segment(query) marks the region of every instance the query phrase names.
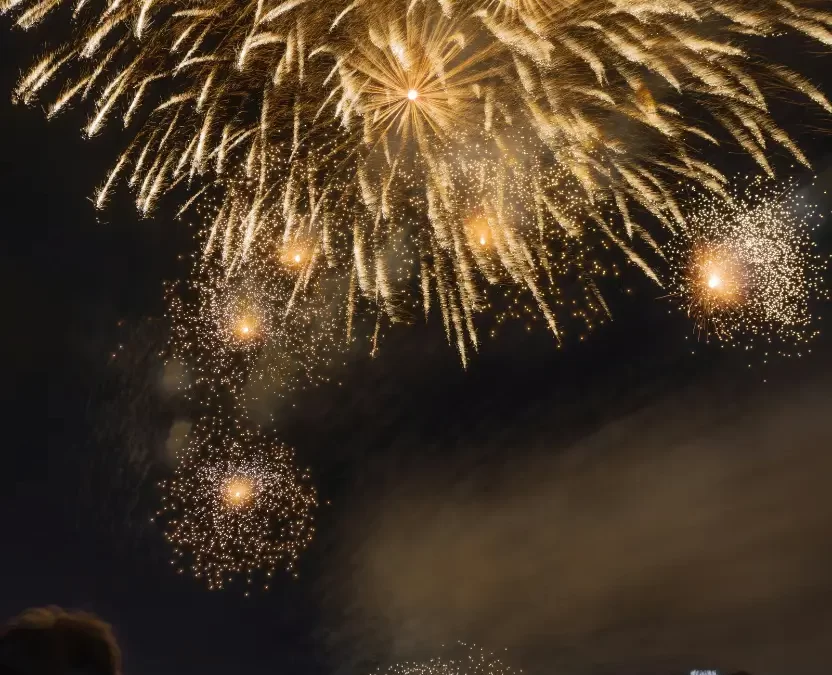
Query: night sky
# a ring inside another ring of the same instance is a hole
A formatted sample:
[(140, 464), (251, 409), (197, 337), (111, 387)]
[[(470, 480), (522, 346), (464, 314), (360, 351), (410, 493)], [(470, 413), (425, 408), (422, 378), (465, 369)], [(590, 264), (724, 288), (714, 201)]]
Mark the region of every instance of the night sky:
[[(333, 384), (267, 404), (276, 432), (310, 466), (321, 496), (317, 539), (300, 560), (300, 580), (283, 579), (268, 593), (246, 598), (236, 589), (210, 594), (196, 580), (173, 574), (165, 543), (148, 519), (157, 498), (155, 480), (168, 474), (182, 411), (165, 387), (163, 282), (182, 276), (192, 234), (164, 208), (151, 220), (139, 220), (123, 191), (102, 215), (87, 200), (124, 141), (117, 133), (82, 141), (80, 110), (47, 123), (40, 110), (10, 105), (8, 91), (37, 46), (37, 36), (11, 32), (6, 19), (0, 22), (0, 169), (6, 375), (0, 533), (0, 618), (34, 605), (55, 604), (94, 611), (113, 624), (123, 650), (126, 675), (363, 674), (376, 663), (435, 654), (443, 642), (475, 641), (530, 673), (671, 673), (706, 667), (782, 675), (823, 675), (832, 669), (832, 430), (832, 338), (824, 333), (804, 358), (748, 368), (745, 354), (696, 343), (689, 322), (630, 270), (631, 291), (610, 297), (615, 319), (584, 343), (569, 340), (560, 351), (545, 330), (508, 329), (463, 371), (438, 322), (391, 330), (376, 358), (356, 352)], [(817, 182), (806, 194), (828, 215), (832, 206), (832, 135), (806, 127), (799, 139), (816, 166)], [(804, 67), (822, 82), (827, 56)], [(780, 167), (808, 186), (812, 175)], [(832, 251), (830, 232), (821, 230), (821, 249)], [(751, 168), (739, 157), (731, 160), (739, 173)], [(832, 322), (832, 305), (819, 308)]]

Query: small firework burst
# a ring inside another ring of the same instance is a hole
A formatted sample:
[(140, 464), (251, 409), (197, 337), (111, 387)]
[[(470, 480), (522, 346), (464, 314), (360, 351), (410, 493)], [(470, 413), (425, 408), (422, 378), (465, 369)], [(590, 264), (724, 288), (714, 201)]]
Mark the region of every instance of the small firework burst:
[(444, 649), (442, 655), (423, 661), (406, 661), (384, 668), (378, 668), (373, 675), (522, 675), (522, 670), (516, 669), (504, 663), (492, 653), (475, 645), (458, 642)]
[(295, 258), (303, 261), (304, 252), (296, 246), (287, 256), (289, 269), (284, 271), (282, 258), (263, 260), (234, 275), (222, 274), (209, 263), (196, 266), (191, 278), (170, 288), (168, 309), (173, 329), (170, 346), (171, 356), (191, 371), (189, 396), (197, 401), (214, 397), (205, 392), (221, 385), (228, 394), (239, 401), (262, 389), (272, 395), (284, 396), (290, 392), (327, 381), (348, 346), (343, 319), (343, 310), (339, 313), (331, 308), (316, 279), (305, 286), (298, 282), (299, 272), (293, 268)]
[(797, 192), (794, 182), (777, 183), (757, 177), (743, 189), (736, 188), (726, 197), (703, 191), (694, 191), (685, 228), (669, 249), (672, 269), (670, 286), (694, 322), (698, 333), (707, 340), (712, 337), (724, 342), (750, 345), (759, 339), (786, 349), (806, 342), (818, 333), (813, 324), (813, 303), (823, 295), (822, 282), (823, 262), (811, 237), (818, 220), (814, 208)]
[(205, 580), (211, 589), (222, 588), (236, 577), (243, 578), (252, 588), (255, 583), (267, 589), (273, 575), (280, 566), (293, 573), (298, 556), (310, 543), (314, 533), (313, 510), (317, 504), (315, 490), (309, 481), (309, 476), (297, 468), (293, 451), (254, 432), (239, 429), (236, 433), (214, 439), (211, 431), (203, 435), (198, 432), (182, 456), (173, 478), (163, 483), (164, 498), (156, 518), (164, 524), (166, 536), (175, 549), (172, 563), (180, 574), (188, 571)]

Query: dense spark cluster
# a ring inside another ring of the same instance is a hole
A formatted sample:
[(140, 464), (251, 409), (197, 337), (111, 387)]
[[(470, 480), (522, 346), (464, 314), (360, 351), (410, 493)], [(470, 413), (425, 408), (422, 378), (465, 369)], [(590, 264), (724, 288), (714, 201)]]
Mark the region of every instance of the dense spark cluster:
[(164, 524), (166, 536), (174, 548), (173, 564), (180, 573), (189, 571), (199, 578), (204, 578), (211, 589), (222, 588), (236, 577), (244, 578), (248, 585), (260, 584), (267, 590), (273, 574), (281, 566), (292, 573), (298, 556), (309, 544), (313, 536), (313, 510), (316, 505), (316, 493), (307, 476), (296, 467), (293, 451), (254, 432), (238, 429), (232, 434), (219, 434), (210, 430), (201, 436), (199, 430), (184, 452), (174, 476), (162, 485), (164, 497), (157, 519)]
[(511, 667), (504, 663), (493, 654), (476, 646), (460, 642), (445, 650), (442, 656), (423, 661), (410, 661), (402, 662), (386, 668), (379, 668), (373, 675), (519, 675), (523, 671)]
[[(812, 83), (779, 64), (755, 58), (761, 39), (789, 32), (832, 46), (832, 16), (819, 0), (760, 0), (751, 7), (743, 0), (368, 0), (205, 0), (184, 4), (170, 0), (0, 0), (0, 11), (11, 12), (19, 27), (29, 29), (52, 15), (71, 19), (69, 41), (45, 55), (19, 80), (14, 99), (32, 104), (56, 82), (64, 83), (48, 107), (49, 117), (82, 99), (94, 101), (85, 133), (91, 137), (117, 117), (134, 137), (96, 195), (100, 207), (121, 177), (133, 188), (140, 211), (149, 214), (162, 194), (180, 184), (194, 186), (194, 204), (213, 194), (219, 204), (207, 220), (206, 251), (220, 250), (224, 270), (242, 270), (276, 253), (300, 267), (304, 285), (324, 267), (337, 267), (338, 291), (347, 296), (348, 327), (359, 302), (369, 302), (377, 318), (401, 319), (413, 304), (402, 295), (421, 295), (424, 311), (438, 304), (449, 336), (463, 355), (478, 341), (472, 316), (489, 308), (488, 289), (504, 282), (519, 288), (556, 336), (563, 313), (584, 317), (589, 325), (605, 312), (589, 251), (600, 246), (621, 248), (629, 260), (658, 280), (639, 248), (654, 246), (653, 239), (636, 221), (647, 213), (669, 230), (679, 230), (683, 221), (672, 187), (681, 180), (725, 193), (726, 177), (697, 154), (697, 144), (737, 143), (770, 175), (767, 147), (780, 144), (804, 165), (809, 161), (769, 114), (769, 93), (787, 88), (801, 93), (831, 113), (832, 105)], [(581, 290), (565, 301), (559, 287), (576, 279)], [(551, 173), (570, 188), (564, 191), (548, 182)]]
[(270, 394), (282, 395), (329, 380), (337, 361), (344, 353), (343, 314), (325, 304), (320, 279), (304, 278), (296, 260), (305, 255), (296, 249), (288, 260), (260, 258), (261, 265), (250, 265), (229, 276), (212, 261), (200, 261), (187, 281), (174, 284), (168, 294), (168, 308), (172, 324), (171, 357), (189, 369), (188, 395), (200, 403), (215, 400), (223, 393), (243, 404), (261, 390), (258, 383), (265, 383)]
[[(260, 237), (245, 242), (232, 215), (247, 208), (256, 197), (258, 181), (231, 170), (220, 188), (206, 193), (195, 208), (199, 222), (209, 222), (202, 259), (213, 259), (224, 290), (229, 287), (228, 279), (254, 274), (263, 282), (274, 286), (277, 277), (291, 280), (268, 304), (290, 319), (301, 305), (318, 316), (316, 325), (333, 352), (366, 335), (375, 350), (383, 322), (409, 322), (424, 312), (426, 318), (435, 297), (449, 341), (455, 340), (464, 361), (467, 343), (478, 346), (475, 316), (483, 313), (501, 323), (508, 318), (543, 319), (557, 336), (563, 335), (554, 313), (560, 309), (580, 318), (589, 330), (608, 315), (598, 284), (619, 273), (616, 264), (602, 265), (606, 243), (596, 237), (578, 237), (581, 219), (587, 205), (583, 191), (563, 168), (541, 166), (533, 156), (524, 156), (505, 147), (502, 156), (487, 157), (483, 147), (474, 145), (449, 168), (454, 185), (448, 187), (449, 197), (466, 216), (458, 229), (449, 225), (440, 232), (426, 232), (420, 225), (420, 212), (431, 212), (437, 227), (443, 222), (442, 206), (419, 194), (421, 174), (402, 170), (401, 185), (409, 206), (398, 214), (397, 224), (361, 222), (351, 207), (331, 212), (344, 220), (355, 220), (353, 227), (345, 230), (325, 219), (319, 232), (307, 220), (287, 234), (286, 203), (262, 202), (255, 221)], [(263, 169), (265, 184), (280, 185), (285, 159), (277, 155), (269, 157)], [(339, 175), (330, 182), (336, 193), (347, 194), (352, 188), (349, 175)], [(496, 182), (501, 186), (496, 203), (488, 194)], [(557, 212), (558, 221), (544, 217), (547, 208)], [(365, 240), (365, 230), (375, 232), (372, 241)], [(238, 319), (224, 322), (237, 330)], [(592, 230), (600, 224), (588, 224), (584, 229)], [(634, 261), (642, 260), (628, 248)]]
[(693, 191), (687, 226), (669, 248), (672, 270), (670, 286), (693, 320), (700, 335), (747, 345), (759, 338), (785, 346), (799, 346), (818, 332), (812, 326), (814, 301), (823, 295), (822, 276), (825, 266), (811, 235), (819, 221), (812, 205), (807, 203), (791, 182), (774, 183), (758, 177), (742, 189), (735, 189), (727, 197), (704, 191)]

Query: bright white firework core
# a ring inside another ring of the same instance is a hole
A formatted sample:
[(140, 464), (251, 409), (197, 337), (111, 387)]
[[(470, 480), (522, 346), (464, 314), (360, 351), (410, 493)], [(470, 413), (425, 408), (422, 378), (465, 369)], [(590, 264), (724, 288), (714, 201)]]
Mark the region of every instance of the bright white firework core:
[(299, 263), (301, 260), (301, 255), (299, 254), (295, 254), (294, 259), (295, 263)]
[(708, 287), (712, 289), (718, 289), (722, 284), (722, 280), (719, 275), (715, 274), (711, 274), (708, 280)]
[(407, 93), (407, 96), (409, 100), (414, 101), (418, 98), (419, 94), (417, 90), (415, 89), (409, 89)]
[(248, 479), (241, 477), (233, 477), (227, 484), (225, 488), (225, 500), (228, 505), (233, 506), (245, 506), (253, 495), (253, 485)]

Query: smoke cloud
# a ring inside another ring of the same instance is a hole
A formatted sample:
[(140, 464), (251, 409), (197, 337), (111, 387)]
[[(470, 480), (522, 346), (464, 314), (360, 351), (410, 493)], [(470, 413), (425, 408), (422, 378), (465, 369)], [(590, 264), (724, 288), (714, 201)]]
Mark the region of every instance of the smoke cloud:
[[(491, 467), (438, 482), (435, 472), (387, 475), (383, 497), (374, 495), (343, 540), (349, 578), (340, 601), (352, 624), (373, 627), (374, 641), (383, 640), (394, 658), (408, 658), (455, 639), (472, 640), (492, 650), (509, 648), (509, 658), (530, 672), (564, 673), (685, 672), (699, 668), (810, 675), (830, 672), (832, 624), (832, 434), (828, 422), (832, 393), (828, 380), (818, 379), (812, 386), (740, 397), (703, 385), (608, 424), (565, 450), (547, 442), (555, 433), (514, 443), (508, 436), (493, 440), (508, 462), (498, 470)], [(476, 448), (471, 453), (490, 454), (494, 449)]]

